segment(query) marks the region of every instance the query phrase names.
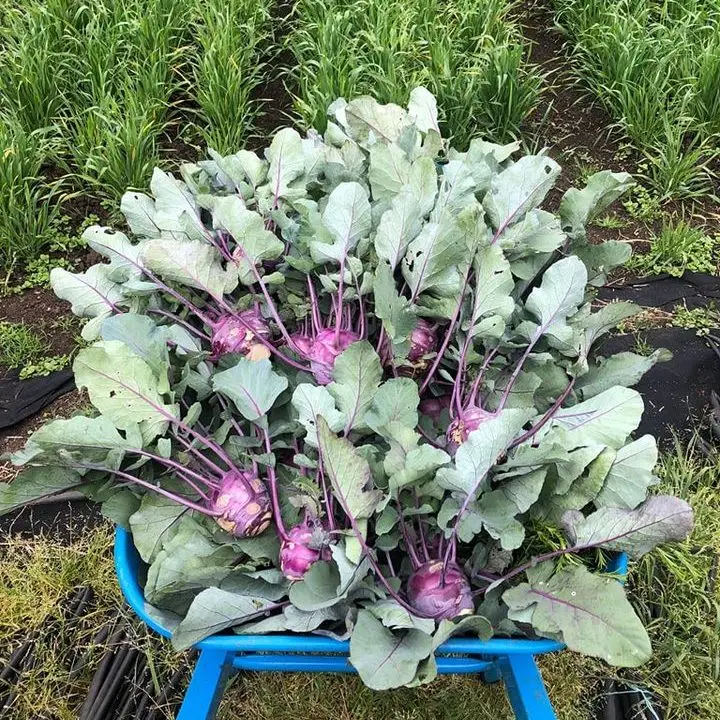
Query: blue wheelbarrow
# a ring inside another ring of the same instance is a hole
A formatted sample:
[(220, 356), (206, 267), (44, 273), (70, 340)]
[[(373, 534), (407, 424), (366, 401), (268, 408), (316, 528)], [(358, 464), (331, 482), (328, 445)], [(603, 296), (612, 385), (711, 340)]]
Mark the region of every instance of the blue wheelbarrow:
[[(176, 720), (213, 720), (228, 678), (236, 671), (323, 672), (355, 673), (355, 668), (348, 662), (349, 642), (307, 634), (239, 635), (224, 633), (205, 639), (196, 645), (200, 655)], [(468, 638), (452, 638), (436, 650), (438, 672), (442, 674), (479, 674), (486, 683), (503, 681), (513, 711), (519, 720), (555, 720), (556, 716), (533, 656), (565, 649), (564, 645), (553, 640), (507, 639), (498, 638), (485, 641)], [(129, 606), (154, 631), (165, 637), (170, 637), (172, 633), (149, 616), (145, 609), (145, 601), (138, 579), (141, 561), (129, 532), (118, 527), (115, 537), (115, 565), (119, 584)], [(614, 560), (610, 570), (623, 576), (627, 573), (627, 557), (621, 553)]]

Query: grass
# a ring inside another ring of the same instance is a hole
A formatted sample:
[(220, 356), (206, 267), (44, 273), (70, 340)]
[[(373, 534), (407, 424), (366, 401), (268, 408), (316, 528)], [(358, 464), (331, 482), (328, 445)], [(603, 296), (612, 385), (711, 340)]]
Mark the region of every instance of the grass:
[(720, 130), (720, 38), (716, 30), (720, 17), (720, 3), (716, 0), (576, 0), (554, 0), (557, 21), (568, 35), (574, 72), (593, 98), (602, 104), (623, 131), (646, 156), (648, 164), (647, 180), (662, 199), (702, 197), (710, 188), (711, 173), (708, 163), (718, 155), (717, 134)]
[(19, 375), (20, 379), (47, 375), (54, 371), (62, 369), (70, 363), (71, 355), (62, 355), (46, 356), (47, 344), (46, 340), (23, 323), (0, 322), (0, 366), (12, 369), (20, 368)]
[(516, 26), (509, 18), (514, 4), (505, 0), (453, 0), (442, 4), (435, 0), (420, 0), (416, 2), (364, 0), (298, 0), (295, 6), (294, 26), (285, 43), (295, 58), (290, 87), (295, 96), (295, 110), (305, 125), (325, 130), (327, 106), (337, 97), (349, 98), (371, 93), (379, 102), (393, 102), (404, 106), (413, 87), (424, 84), (437, 98), (445, 130), (459, 149), (465, 148), (472, 137), (478, 135), (499, 141), (508, 140), (518, 136), (522, 122), (537, 105), (542, 85), (541, 73), (527, 63), (525, 46)]
[(650, 239), (650, 246), (646, 254), (633, 255), (626, 266), (641, 275), (668, 273), (674, 276), (681, 276), (685, 271), (717, 273), (717, 262), (718, 238), (707, 236), (701, 229), (693, 227), (683, 219), (676, 222), (666, 222), (659, 234), (653, 234)]
[[(660, 459), (658, 492), (676, 493), (689, 501), (696, 513), (696, 527), (691, 537), (683, 543), (663, 547), (631, 566), (630, 597), (649, 628), (654, 650), (651, 661), (639, 669), (614, 671), (598, 661), (566, 652), (539, 660), (550, 696), (560, 720), (589, 720), (602, 678), (616, 673), (627, 682), (648, 688), (662, 700), (668, 720), (691, 720), (720, 718), (720, 588), (715, 581), (720, 543), (720, 457), (708, 459), (678, 445)], [(366, 689), (352, 676), (255, 674), (238, 675), (225, 693), (218, 720), (292, 720), (311, 717), (315, 720), (429, 720), (440, 717), (456, 720), (510, 720), (512, 716), (501, 686), (485, 686), (475, 678), (445, 677), (425, 687), (378, 693)], [(75, 535), (69, 547), (44, 536), (30, 540), (7, 538), (0, 545), (0, 655), (25, 631), (39, 627), (76, 585), (91, 583), (97, 593), (97, 606), (88, 623), (86, 634), (74, 641), (85, 645), (95, 629), (118, 612), (119, 598), (112, 565), (110, 529), (105, 527)], [(32, 671), (20, 686), (12, 720), (34, 720), (39, 717), (74, 718), (99, 660), (96, 656), (85, 674), (70, 679), (64, 662), (63, 633), (41, 639), (39, 653), (43, 663), (43, 673)], [(174, 655), (167, 645), (138, 634), (134, 641), (149, 655), (162, 677), (187, 663), (187, 657)]]

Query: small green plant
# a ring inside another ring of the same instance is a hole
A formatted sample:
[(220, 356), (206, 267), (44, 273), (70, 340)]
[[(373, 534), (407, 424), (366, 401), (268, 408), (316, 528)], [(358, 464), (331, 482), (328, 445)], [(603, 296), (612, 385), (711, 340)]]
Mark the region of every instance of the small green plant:
[(621, 202), (626, 212), (634, 219), (649, 222), (656, 220), (662, 216), (661, 202), (658, 196), (652, 193), (645, 187), (637, 183), (629, 192), (627, 198)]
[(666, 223), (659, 234), (652, 237), (650, 241), (650, 247), (647, 253), (634, 255), (626, 266), (641, 275), (661, 274), (665, 273), (680, 277), (685, 271), (715, 273), (717, 269), (717, 259), (716, 255), (720, 242), (719, 238), (707, 236), (700, 228), (694, 228), (683, 219), (675, 223)]
[(33, 377), (46, 376), (53, 372), (61, 370), (68, 366), (71, 361), (71, 354), (59, 355), (42, 358), (34, 362), (26, 364), (19, 372), (19, 379), (28, 379)]
[(654, 349), (650, 343), (648, 342), (647, 338), (638, 334), (635, 339), (635, 342), (633, 348), (633, 352), (639, 355), (648, 357), (648, 356), (652, 355)]
[(627, 221), (614, 214), (607, 214), (594, 220), (592, 224), (598, 227), (606, 229), (620, 229), (628, 226), (628, 222)]
[(674, 310), (673, 325), (680, 328), (697, 330), (699, 336), (709, 335), (710, 331), (720, 327), (720, 311), (713, 300), (705, 307), (701, 307), (689, 309), (684, 304), (676, 306)]
[(46, 346), (46, 341), (26, 325), (22, 323), (0, 322), (0, 364), (12, 369), (22, 366), (42, 356)]

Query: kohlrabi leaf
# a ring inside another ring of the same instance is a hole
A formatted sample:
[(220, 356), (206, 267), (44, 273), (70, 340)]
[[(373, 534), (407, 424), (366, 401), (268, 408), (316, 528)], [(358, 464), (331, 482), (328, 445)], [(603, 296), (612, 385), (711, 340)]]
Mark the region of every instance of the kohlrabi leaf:
[(105, 316), (114, 311), (117, 304), (123, 301), (124, 293), (121, 285), (111, 278), (112, 270), (111, 265), (99, 264), (90, 267), (85, 273), (72, 273), (62, 268), (52, 268), (50, 275), (50, 281), (53, 290), (58, 297), (71, 303), (71, 311), (77, 316), (91, 318)]
[(508, 252), (514, 260), (539, 254), (544, 255), (555, 251), (564, 244), (566, 237), (560, 227), (560, 221), (555, 215), (546, 211), (536, 209), (528, 212), (523, 218), (506, 229), (496, 244)]
[(407, 298), (399, 294), (391, 269), (386, 263), (379, 263), (376, 269), (374, 288), (375, 315), (383, 321), (383, 327), (390, 340), (395, 344), (402, 343), (408, 339), (417, 323), (417, 318), (410, 309), (411, 305)]
[(370, 184), (373, 200), (391, 200), (400, 193), (404, 186), (409, 182), (410, 176), (411, 164), (405, 152), (396, 144), (385, 144), (377, 143), (370, 148), (368, 178)]
[(215, 226), (226, 230), (233, 238), (237, 245), (234, 255), (238, 268), (241, 283), (248, 285), (255, 282), (255, 275), (252, 268), (260, 265), (263, 261), (276, 259), (282, 255), (285, 244), (271, 232), (266, 229), (263, 217), (256, 212), (247, 209), (241, 199), (234, 195), (216, 199), (213, 209), (213, 215)]
[(580, 548), (601, 547), (610, 550), (628, 553), (631, 557), (639, 557), (649, 552), (659, 544), (670, 541), (679, 541), (685, 539), (691, 532), (693, 525), (693, 513), (691, 507), (682, 499), (667, 495), (658, 495), (649, 497), (642, 505), (633, 510), (611, 507), (602, 507), (586, 517), (579, 511), (572, 511), (565, 514), (562, 519), (563, 527), (573, 547)]
[(133, 537), (133, 542), (144, 562), (148, 564), (152, 564), (170, 535), (178, 526), (181, 519), (190, 512), (186, 506), (180, 504), (169, 498), (153, 493), (147, 493), (142, 498), (139, 509), (129, 519), (129, 523)]
[(370, 147), (377, 142), (393, 143), (397, 141), (403, 128), (410, 122), (405, 110), (398, 106), (391, 103), (381, 105), (374, 99), (365, 95), (353, 100), (345, 105), (338, 117), (345, 130), (350, 137), (364, 147)]
[(613, 463), (603, 485), (602, 489), (594, 501), (597, 506), (605, 506), (632, 509), (636, 507), (645, 500), (649, 487), (657, 483), (657, 479), (653, 474), (653, 470), (657, 463), (658, 457), (658, 451), (655, 439), (652, 435), (645, 435), (618, 450)]
[(588, 399), (615, 386), (629, 387), (638, 383), (646, 372), (647, 372), (658, 362), (668, 361), (673, 355), (665, 349), (659, 349), (648, 355), (641, 355), (630, 352), (618, 353), (607, 358), (600, 359), (594, 364), (590, 366), (587, 373), (579, 377), (575, 385), (575, 389), (581, 399)]
[(30, 467), (23, 469), (11, 483), (0, 483), (0, 516), (24, 506), (35, 500), (63, 492), (79, 485), (83, 482), (83, 477), (76, 471), (67, 467), (45, 465), (41, 467)]
[(204, 291), (217, 298), (233, 290), (237, 284), (237, 271), (234, 265), (230, 268), (224, 268), (218, 251), (211, 245), (202, 240), (180, 241), (170, 238), (157, 238), (145, 242), (142, 247), (142, 259), (145, 266), (166, 281), (173, 282)]
[(333, 370), (333, 382), (327, 388), (334, 398), (340, 411), (344, 414), (346, 430), (362, 425), (366, 414), (372, 403), (382, 378), (382, 369), (379, 357), (368, 341), (361, 341), (350, 344), (336, 359)]
[(149, 364), (135, 354), (130, 348), (118, 341), (102, 341), (79, 352), (73, 364), (75, 379), (78, 389), (87, 388), (92, 404), (120, 430), (130, 430), (139, 424), (144, 440), (148, 442), (164, 432), (169, 419), (178, 416), (177, 406), (167, 402), (162, 396), (169, 391), (167, 377), (158, 377)]
[(160, 229), (168, 231), (181, 242), (183, 238), (201, 240), (204, 235), (204, 228), (199, 215), (199, 208), (192, 194), (183, 182), (175, 179), (169, 174), (155, 168), (150, 183), (150, 190), (155, 199), (155, 206), (156, 212), (154, 220)]
[(386, 456), (384, 463), (384, 468), (389, 477), (389, 485), (392, 491), (417, 482), (433, 475), (437, 469), (450, 462), (450, 457), (445, 451), (427, 444), (418, 445), (420, 435), (406, 425), (396, 422), (391, 422), (383, 428), (381, 433), (390, 444), (390, 449)]
[(449, 271), (456, 272), (456, 267), (467, 255), (467, 247), (457, 241), (458, 227), (455, 218), (445, 213), (437, 222), (429, 222), (425, 224), (419, 234), (410, 242), (401, 264), (403, 276), (408, 284), (413, 298), (431, 289), (440, 290), (447, 280)]
[(456, 620), (449, 620), (445, 619), (441, 620), (435, 633), (433, 639), (433, 646), (435, 650), (452, 637), (456, 635), (472, 635), (484, 641), (488, 640), (492, 637), (493, 629), (491, 624), (488, 619), (479, 615), (473, 615)]
[(270, 207), (277, 207), (277, 201), (288, 194), (290, 183), (297, 179), (304, 173), (305, 165), (302, 140), (298, 132), (290, 128), (282, 128), (274, 137), (265, 154), (270, 164), (267, 176), (268, 187), (273, 199)]
[(173, 645), (178, 651), (186, 649), (203, 639), (242, 622), (249, 617), (259, 613), (266, 606), (270, 604), (266, 599), (247, 595), (240, 595), (214, 587), (210, 587), (202, 591), (193, 601), (185, 616), (173, 634), (172, 641)]
[(393, 270), (397, 267), (404, 256), (409, 244), (418, 234), (422, 227), (422, 219), (419, 206), (415, 198), (408, 192), (402, 192), (394, 197), (391, 207), (383, 213), (376, 231), (374, 242), (376, 253), (381, 260), (387, 260)]
[(560, 172), (560, 166), (549, 157), (543, 155), (524, 156), (492, 179), (489, 191), (483, 199), (483, 204), (499, 236), (506, 227), (519, 220), (530, 210), (538, 206), (555, 182)]
[(411, 167), (409, 180), (405, 189), (416, 201), (419, 207), (419, 215), (424, 218), (430, 213), (434, 206), (438, 190), (438, 178), (437, 169), (433, 158), (422, 156), (414, 160)]
[(641, 396), (634, 390), (622, 387), (613, 387), (585, 401), (573, 406), (560, 409), (554, 416), (550, 426), (564, 428), (574, 447), (590, 444), (604, 444), (616, 449), (622, 447), (627, 437), (638, 427), (643, 410), (643, 402)]
[(570, 565), (553, 573), (552, 563), (544, 563), (527, 571), (528, 582), (506, 591), (502, 597), (510, 609), (508, 616), (512, 620), (526, 621), (529, 611), (533, 628), (541, 635), (561, 639), (572, 650), (603, 659), (614, 666), (637, 667), (649, 659), (651, 651), (650, 642), (644, 627), (626, 597), (623, 586), (612, 578), (593, 575), (583, 565)]
[(372, 475), (367, 461), (361, 456), (347, 439), (336, 437), (330, 430), (327, 423), (322, 417), (317, 417), (318, 442), (326, 475), (330, 482), (334, 493), (346, 513), (357, 520), (371, 517), (384, 495), (381, 491), (373, 488)]
[(313, 385), (308, 383), (302, 383), (293, 391), (292, 403), (298, 414), (298, 418), (306, 431), (305, 442), (314, 447), (318, 445), (316, 419), (319, 415), (326, 420), (331, 431), (338, 432), (343, 429), (345, 415), (336, 408), (334, 399), (326, 387)]
[(365, 685), (375, 690), (385, 690), (405, 685), (414, 680), (420, 663), (431, 655), (433, 648), (433, 638), (426, 633), (415, 629), (391, 631), (368, 610), (360, 610), (350, 642), (350, 661), (358, 672)]
[(503, 550), (514, 550), (520, 547), (525, 537), (525, 527), (516, 517), (525, 512), (537, 501), (545, 481), (547, 469), (540, 469), (501, 483), (496, 489), (483, 494), (478, 501), (476, 511), (482, 519), (483, 526), (490, 536), (499, 541)]
[(582, 320), (582, 327), (584, 331), (579, 349), (580, 356), (585, 359), (589, 356), (592, 345), (598, 338), (616, 327), (624, 320), (637, 314), (641, 308), (633, 303), (625, 302), (611, 302), (604, 306), (598, 311), (590, 314)]
[(315, 241), (311, 242), (311, 251), (314, 259), (320, 262), (330, 259), (341, 263), (357, 245), (359, 241), (369, 234), (372, 220), (369, 201), (366, 190), (359, 184), (354, 182), (345, 182), (338, 185), (332, 192), (328, 198), (327, 204), (322, 214), (322, 222), (332, 238), (333, 244)]
[(352, 563), (348, 560), (343, 551), (337, 546), (333, 546), (333, 561), (316, 561), (305, 574), (302, 581), (293, 583), (290, 588), (289, 597), (293, 605), (301, 610), (309, 612), (333, 606), (342, 601), (357, 587), (368, 574), (370, 567), (367, 558), (363, 558), (358, 564)]
[(415, 629), (430, 635), (435, 631), (435, 621), (431, 618), (420, 618), (412, 614), (398, 603), (395, 599), (387, 598), (379, 601), (365, 607), (369, 612), (383, 623), (384, 626), (393, 629)]
[(407, 427), (414, 428), (418, 425), (418, 414), (419, 396), (417, 383), (409, 378), (392, 378), (383, 383), (374, 393), (371, 406), (364, 418), (365, 424), (377, 433), (381, 433), (381, 428), (392, 422), (396, 422)]
[(213, 374), (212, 381), (214, 390), (221, 393), (232, 400), (240, 412), (247, 420), (256, 421), (266, 415), (278, 397), (288, 386), (287, 378), (274, 372), (270, 361), (266, 359), (255, 361), (240, 357), (232, 368)]
[(493, 324), (489, 321), (497, 320), (500, 336), (504, 330), (505, 322), (512, 313), (515, 307), (515, 302), (511, 296), (514, 287), (514, 283), (510, 269), (510, 265), (500, 248), (496, 246), (488, 246), (479, 250), (474, 259), (475, 278), (474, 283), (474, 299), (472, 315), (474, 322), (470, 331), (474, 336), (497, 335), (496, 331), (490, 331)]
[(608, 273), (613, 269), (627, 262), (632, 252), (630, 244), (622, 241), (609, 240), (601, 244), (586, 244), (574, 248), (575, 255), (584, 263), (587, 269), (589, 283), (594, 286), (602, 286), (606, 281)]
[(141, 276), (140, 260), (139, 260), (141, 245), (132, 243), (124, 233), (113, 230), (111, 228), (94, 225), (86, 229), (83, 233), (82, 238), (92, 250), (107, 258), (111, 261), (109, 268), (112, 272), (112, 279), (118, 281), (124, 281)]
[(573, 241), (584, 241), (586, 237), (586, 225), (627, 190), (635, 184), (631, 176), (627, 173), (616, 173), (606, 170), (594, 174), (589, 178), (585, 188), (581, 190), (574, 188), (568, 189), (561, 199), (559, 211), (563, 229)]
[(150, 317), (134, 313), (124, 313), (108, 317), (102, 324), (101, 333), (102, 339), (108, 341), (118, 341), (122, 343), (151, 366), (158, 376), (167, 371), (168, 361), (167, 336), (168, 326), (158, 327)]
[(454, 467), (443, 468), (437, 472), (437, 480), (442, 487), (471, 497), (488, 484), (487, 474), (522, 428), (534, 413), (523, 409), (507, 409), (487, 419), (476, 429), (469, 433), (467, 440), (461, 444), (456, 453)]
[(440, 135), (440, 130), (438, 120), (438, 113), (437, 102), (434, 96), (425, 88), (421, 86), (414, 88), (411, 92), (408, 107), (408, 115), (418, 129), (422, 132), (426, 133), (432, 129)]
[(120, 209), (125, 218), (132, 233), (139, 239), (160, 237), (160, 229), (155, 221), (156, 210), (154, 200), (146, 194), (129, 190), (121, 197)]
[(567, 339), (570, 333), (566, 321), (568, 316), (576, 312), (579, 305), (583, 302), (587, 283), (587, 273), (585, 267), (577, 258), (570, 256), (555, 263), (544, 272), (541, 284), (532, 290), (524, 306), (538, 319), (539, 324), (534, 337), (546, 334), (554, 335), (562, 340)]

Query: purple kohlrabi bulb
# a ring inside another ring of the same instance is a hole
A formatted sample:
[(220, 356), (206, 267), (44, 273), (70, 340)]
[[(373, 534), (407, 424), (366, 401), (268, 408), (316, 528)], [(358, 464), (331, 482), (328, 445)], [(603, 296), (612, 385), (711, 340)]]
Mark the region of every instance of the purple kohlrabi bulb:
[(320, 331), (314, 339), (308, 355), (311, 362), (311, 370), (317, 382), (322, 385), (326, 385), (332, 382), (335, 359), (350, 345), (359, 340), (359, 334), (349, 330), (341, 330), (338, 335), (335, 329), (328, 328)]
[(459, 446), (467, 440), (469, 433), (477, 429), (487, 420), (495, 416), (495, 414), (473, 405), (463, 411), (461, 415), (450, 423), (446, 434), (447, 442), (447, 447), (453, 455)]
[(216, 522), (225, 530), (237, 537), (255, 536), (263, 532), (269, 527), (272, 516), (270, 496), (266, 487), (260, 478), (248, 471), (233, 470), (223, 476), (220, 488), (212, 504), (212, 509), (219, 514), (216, 518)]
[(268, 340), (271, 335), (268, 325), (256, 308), (240, 312), (238, 317), (231, 315), (224, 315), (214, 326), (212, 336), (212, 359), (216, 360), (221, 356), (230, 352), (246, 355), (252, 352), (259, 343), (258, 338)]
[(438, 619), (452, 619), (459, 616), (473, 614), (474, 606), (471, 589), (468, 579), (459, 567), (453, 563), (449, 563), (444, 574), (442, 561), (432, 561), (422, 565), (416, 569), (410, 577), (407, 584), (407, 596), (410, 605), (418, 611), (421, 615)]
[(422, 362), (423, 366), (427, 364), (423, 357), (435, 351), (437, 347), (437, 339), (435, 329), (425, 320), (420, 318), (417, 323), (410, 336), (410, 350), (408, 354), (408, 361), (414, 365)]
[(288, 530), (286, 541), (281, 542), (280, 557), (280, 565), (283, 575), (288, 579), (293, 581), (302, 579), (305, 574), (316, 561), (322, 559), (329, 559), (330, 555), (327, 547), (322, 549), (314, 545), (322, 543), (322, 538), (318, 538), (318, 532), (306, 521)]

